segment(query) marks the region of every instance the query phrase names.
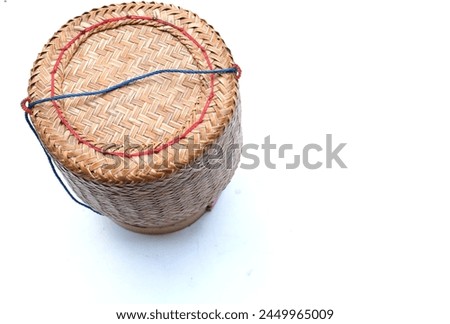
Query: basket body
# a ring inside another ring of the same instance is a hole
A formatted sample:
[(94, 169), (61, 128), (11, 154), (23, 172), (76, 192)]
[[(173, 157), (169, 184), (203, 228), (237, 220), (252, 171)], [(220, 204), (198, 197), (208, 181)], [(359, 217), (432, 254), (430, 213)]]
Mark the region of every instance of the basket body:
[[(142, 233), (165, 233), (182, 229), (197, 220), (214, 202), (231, 179), (238, 164), (242, 142), (240, 119), (240, 104), (237, 77), (233, 74), (195, 74), (170, 72), (160, 74), (128, 84), (124, 87), (104, 94), (56, 100), (36, 105), (32, 110), (31, 119), (43, 145), (78, 197), (101, 214), (107, 216), (125, 228)], [(28, 92), (31, 101), (69, 93), (94, 92), (148, 72), (174, 69), (187, 71), (225, 69), (235, 65), (230, 52), (217, 32), (197, 15), (174, 6), (151, 3), (131, 3), (105, 7), (93, 10), (68, 22), (53, 36), (38, 57), (32, 70)]]

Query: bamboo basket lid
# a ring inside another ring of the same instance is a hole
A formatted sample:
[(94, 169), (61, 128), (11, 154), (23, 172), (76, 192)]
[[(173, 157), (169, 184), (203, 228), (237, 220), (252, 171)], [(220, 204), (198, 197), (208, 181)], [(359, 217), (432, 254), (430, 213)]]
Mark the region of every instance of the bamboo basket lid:
[[(98, 96), (81, 97), (43, 103), (35, 106), (32, 111), (32, 120), (41, 140), (52, 157), (64, 168), (86, 179), (116, 184), (145, 182), (163, 178), (196, 160), (224, 131), (235, 111), (238, 100), (238, 84), (236, 75), (230, 74), (204, 75), (166, 73), (133, 83), (123, 88)], [(95, 9), (71, 20), (58, 31), (44, 47), (33, 67), (28, 90), (30, 101), (66, 93), (75, 93), (98, 90), (109, 87), (127, 79), (152, 71), (166, 69), (207, 70), (228, 68), (235, 65), (231, 53), (217, 32), (203, 20), (191, 12), (174, 6), (154, 3), (128, 3)]]

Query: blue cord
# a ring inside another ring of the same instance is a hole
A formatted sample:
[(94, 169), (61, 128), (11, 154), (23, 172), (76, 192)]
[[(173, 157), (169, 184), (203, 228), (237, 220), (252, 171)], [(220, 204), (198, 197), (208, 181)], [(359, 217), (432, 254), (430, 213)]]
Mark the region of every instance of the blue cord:
[(31, 122), (29, 114), (25, 112), (25, 119), (28, 125), (39, 142), (44, 152), (45, 153), (53, 173), (61, 185), (72, 200), (78, 204), (98, 214), (101, 214), (88, 205), (78, 200), (70, 191), (62, 180), (60, 176), (57, 171), (53, 161), (50, 155), (45, 148), (40, 139), (37, 132), (36, 131)]
[(68, 94), (57, 95), (57, 96), (37, 100), (28, 104), (28, 108), (31, 109), (36, 105), (50, 101), (78, 97), (99, 95), (111, 92), (118, 89), (126, 86), (143, 79), (160, 74), (165, 73), (195, 74), (217, 74), (234, 73), (238, 73), (237, 67), (233, 67), (231, 68), (211, 70), (194, 70), (172, 69), (165, 69), (153, 71), (121, 82), (117, 84), (107, 88), (100, 90), (87, 92)]

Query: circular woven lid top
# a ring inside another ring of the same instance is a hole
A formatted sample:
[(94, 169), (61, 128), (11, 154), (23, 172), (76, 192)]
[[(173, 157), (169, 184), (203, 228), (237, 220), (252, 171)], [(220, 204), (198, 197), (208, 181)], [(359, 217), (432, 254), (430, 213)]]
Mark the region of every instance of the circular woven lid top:
[[(32, 121), (44, 145), (59, 165), (86, 178), (103, 182), (128, 183), (160, 179), (195, 160), (222, 134), (236, 108), (238, 97), (238, 86), (235, 74), (205, 74), (161, 73), (104, 94), (51, 101), (36, 105), (32, 110)], [(165, 69), (204, 70), (225, 69), (234, 66), (232, 55), (217, 32), (197, 15), (175, 6), (151, 3), (131, 3), (105, 7), (93, 10), (68, 22), (48, 42), (34, 64), (28, 90), (30, 102), (63, 94), (97, 91), (149, 72)]]

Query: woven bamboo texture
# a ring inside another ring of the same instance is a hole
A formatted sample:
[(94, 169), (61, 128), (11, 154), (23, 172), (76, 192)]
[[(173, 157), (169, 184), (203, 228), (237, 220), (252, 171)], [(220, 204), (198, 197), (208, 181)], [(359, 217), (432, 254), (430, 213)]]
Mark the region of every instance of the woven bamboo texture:
[[(208, 75), (168, 74), (157, 75), (103, 95), (65, 99), (58, 102), (61, 113), (72, 129), (63, 123), (52, 102), (41, 103), (32, 110), (32, 121), (42, 143), (78, 197), (98, 212), (109, 217), (126, 228), (143, 233), (165, 233), (181, 229), (198, 219), (213, 202), (230, 181), (238, 164), (242, 141), (240, 121), (240, 104), (237, 77), (233, 74), (217, 74), (213, 80)], [(32, 69), (28, 92), (31, 101), (59, 94), (100, 90), (139, 75), (161, 69), (180, 69), (197, 70), (222, 69), (232, 67), (234, 63), (231, 53), (218, 33), (203, 20), (191, 12), (174, 6), (154, 3), (128, 3), (95, 9), (71, 20), (55, 33), (39, 55)], [(154, 19), (130, 19), (126, 17), (150, 17)], [(65, 49), (56, 70), (61, 49)], [(206, 61), (202, 49), (206, 52), (211, 62)], [(200, 123), (186, 133), (201, 118)], [(187, 32), (196, 42), (186, 37)], [(100, 27), (89, 30), (96, 25)]]

